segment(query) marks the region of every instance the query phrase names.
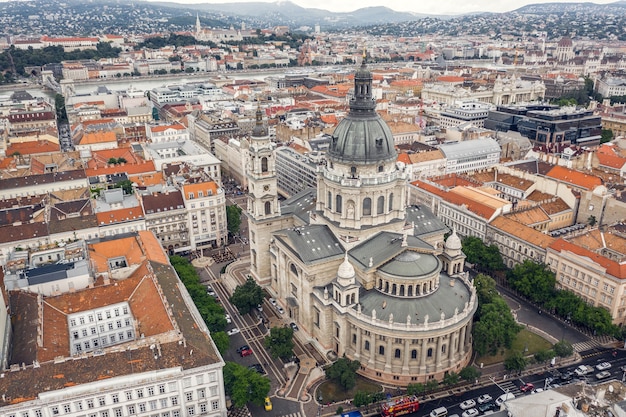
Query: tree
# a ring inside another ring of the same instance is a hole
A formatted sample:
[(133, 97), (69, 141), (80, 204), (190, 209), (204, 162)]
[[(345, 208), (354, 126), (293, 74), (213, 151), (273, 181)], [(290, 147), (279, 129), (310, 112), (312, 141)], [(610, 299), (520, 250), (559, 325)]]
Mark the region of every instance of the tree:
[(370, 394), (364, 391), (363, 391), (358, 390), (355, 394), (352, 402), (354, 406), (358, 408), (369, 405), (372, 401), (372, 398)]
[(260, 406), (270, 391), (270, 383), (269, 379), (262, 376), (258, 373), (234, 362), (226, 362), (223, 371), (225, 392), (230, 396), (234, 406), (239, 408), (244, 406), (249, 401)]
[(568, 357), (572, 355), (574, 350), (570, 342), (564, 339), (553, 345), (553, 350), (556, 356), (561, 357)]
[(424, 393), (426, 389), (425, 385), (421, 383), (417, 383), (413, 384), (408, 384), (407, 389), (407, 394), (410, 395), (420, 395)]
[(510, 348), (517, 334), (522, 328), (515, 320), (511, 313), (510, 309), (504, 300), (500, 296), (491, 303), (479, 306), (478, 314), (479, 320), (475, 323), (473, 332), (474, 346), (477, 353), (482, 356), (486, 354), (495, 355), (501, 347)]
[(230, 345), (230, 339), (228, 335), (223, 331), (218, 332), (211, 332), (211, 336), (219, 352), (224, 355), (228, 349)]
[(535, 302), (542, 304), (546, 303), (549, 299), (553, 299), (556, 281), (555, 274), (544, 264), (540, 264), (526, 259), (523, 263), (516, 265), (513, 269), (508, 272), (507, 277), (511, 287), (527, 298)]
[(494, 279), (486, 275), (482, 274), (478, 274), (474, 279), (473, 284), (475, 286), (477, 293), (479, 305), (487, 304), (493, 302), (494, 297), (499, 297), (496, 287), (496, 283)]
[(270, 329), (270, 335), (265, 338), (265, 347), (269, 349), (272, 357), (285, 359), (293, 356), (293, 349), (294, 345), (293, 338), (293, 329), (290, 327), (274, 327)]
[(360, 362), (355, 360), (351, 361), (345, 357), (341, 357), (326, 369), (325, 372), (327, 377), (337, 382), (346, 390), (353, 388), (356, 384), (356, 372), (360, 367)]
[(594, 215), (590, 215), (587, 220), (588, 224), (592, 227), (594, 227), (597, 222), (597, 220), (595, 216)]
[(458, 383), (460, 378), (459, 374), (458, 374), (454, 372), (448, 372), (450, 373), (445, 374), (442, 382), (443, 382), (444, 385), (449, 385), (447, 386), (453, 385)]
[(527, 365), (527, 361), (523, 354), (519, 351), (515, 351), (510, 354), (506, 359), (505, 357), (504, 365), (506, 370), (520, 372), (524, 370)]
[(467, 258), (467, 262), (477, 265), (479, 269), (482, 269), (495, 271), (504, 269), (504, 265), (498, 247), (495, 245), (486, 246), (480, 238), (469, 236), (462, 240), (462, 249)]
[(474, 381), (480, 377), (481, 373), (473, 366), (469, 366), (464, 368), (459, 372), (459, 376), (463, 379), (467, 381)]
[(439, 385), (439, 382), (433, 378), (426, 383), (426, 390), (427, 392), (431, 392), (437, 389)]
[(240, 314), (246, 314), (251, 312), (253, 308), (262, 303), (263, 299), (263, 290), (253, 279), (249, 277), (244, 284), (236, 287), (230, 298), (231, 303), (236, 306)]
[(227, 221), (227, 228), (230, 233), (234, 235), (239, 233), (241, 222), (241, 217), (242, 209), (237, 205), (230, 205), (226, 207)]
[(59, 94), (55, 94), (54, 101), (55, 99), (55, 104), (57, 120), (58, 123), (67, 123), (68, 121), (65, 104), (65, 99), (63, 95)]
[(540, 350), (534, 354), (534, 358), (538, 363), (542, 363), (547, 361), (550, 360), (555, 357), (555, 352), (552, 350)]
[(602, 129), (601, 132), (601, 137), (600, 144), (612, 141), (614, 137), (613, 131), (609, 129)]
[(133, 194), (133, 190), (132, 181), (128, 180), (124, 180), (115, 184), (114, 188), (122, 188), (124, 193), (128, 195)]

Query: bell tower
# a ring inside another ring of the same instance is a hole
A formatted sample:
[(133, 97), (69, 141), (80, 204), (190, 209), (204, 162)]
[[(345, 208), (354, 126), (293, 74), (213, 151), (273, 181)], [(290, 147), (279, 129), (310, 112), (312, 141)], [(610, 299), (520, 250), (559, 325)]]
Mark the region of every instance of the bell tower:
[(247, 212), (250, 237), (251, 273), (260, 285), (269, 284), (270, 274), (270, 258), (269, 249), (271, 233), (275, 228), (271, 224), (281, 216), (278, 197), (274, 149), (275, 145), (271, 140), (267, 129), (263, 123), (263, 116), (260, 107), (256, 110), (256, 122), (251, 135), (246, 157), (246, 174), (248, 181), (248, 191)]

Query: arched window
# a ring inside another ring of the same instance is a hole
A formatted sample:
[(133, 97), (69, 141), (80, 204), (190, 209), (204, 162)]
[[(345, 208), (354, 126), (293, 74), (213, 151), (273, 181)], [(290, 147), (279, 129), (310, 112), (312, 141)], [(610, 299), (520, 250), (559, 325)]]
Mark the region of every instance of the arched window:
[(417, 349), (416, 351), (415, 349), (411, 351), (411, 359), (417, 359)]
[(364, 344), (364, 350), (369, 351), (370, 349), (370, 342), (366, 340)]
[(332, 195), (330, 191), (327, 194), (327, 201), (328, 209), (331, 210), (332, 210)]
[(268, 201), (267, 203), (266, 201), (264, 205), (265, 213), (267, 215), (271, 214), (271, 202)]
[(377, 202), (377, 214), (383, 214), (384, 212), (384, 198), (383, 196), (379, 196)]
[(428, 348), (427, 353), (427, 357), (429, 357), (429, 358), (433, 356), (433, 350), (432, 348)]
[(371, 215), (371, 198), (365, 198), (363, 201), (363, 205), (362, 214), (363, 216), (367, 216)]
[(382, 165), (380, 166), (378, 166), (378, 172), (381, 173), (383, 172), (384, 168)]
[(337, 213), (341, 213), (342, 211), (342, 197), (341, 195), (337, 195), (336, 197), (335, 212)]
[(291, 272), (295, 275), (298, 276), (298, 271), (296, 266), (294, 265), (296, 264), (291, 264), (290, 267)]
[(442, 353), (444, 353), (445, 355), (446, 351), (446, 345), (444, 345), (446, 344), (442, 345)]
[(378, 350), (379, 354), (380, 355), (384, 355), (385, 353), (385, 349), (383, 345), (380, 345)]
[(266, 173), (264, 172), (268, 172), (268, 161), (267, 157), (263, 157), (261, 160), (261, 172)]
[(353, 166), (350, 168), (351, 178), (356, 178), (357, 174), (357, 168), (354, 166)]
[(393, 209), (393, 193), (390, 193), (388, 200), (388, 211), (392, 211)]
[(400, 358), (401, 356), (401, 350), (399, 349), (395, 349), (394, 356), (396, 358)]

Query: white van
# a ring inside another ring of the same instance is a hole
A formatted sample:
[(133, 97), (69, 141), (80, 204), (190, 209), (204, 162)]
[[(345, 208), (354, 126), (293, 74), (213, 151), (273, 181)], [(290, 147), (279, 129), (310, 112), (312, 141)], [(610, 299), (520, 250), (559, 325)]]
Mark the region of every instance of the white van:
[(508, 400), (516, 398), (515, 397), (515, 395), (511, 393), (507, 393), (500, 395), (496, 400), (495, 402), (497, 406), (501, 406), (502, 404)]
[(447, 411), (446, 407), (439, 407), (439, 408), (432, 410), (430, 414), (430, 417), (447, 417), (448, 415), (448, 409)]

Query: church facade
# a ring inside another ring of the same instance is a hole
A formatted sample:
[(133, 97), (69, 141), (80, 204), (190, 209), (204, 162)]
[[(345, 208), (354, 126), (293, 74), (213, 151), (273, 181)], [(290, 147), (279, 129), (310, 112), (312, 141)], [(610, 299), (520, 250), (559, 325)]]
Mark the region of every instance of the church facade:
[(403, 164), (398, 162), (391, 131), (375, 110), (376, 104), (372, 94), (372, 76), (364, 63), (355, 73), (354, 94), (350, 101), (350, 114), (340, 122), (333, 134), (326, 165), (319, 169), (317, 189), (306, 190), (283, 202), (277, 199), (274, 149), (259, 109), (255, 128), (247, 144), (246, 171), (249, 187), (248, 210), (251, 256), (251, 275), (278, 300), (309, 341), (331, 358), (344, 356), (361, 362), (360, 373), (371, 379), (400, 386), (432, 379), (440, 380), (449, 372), (458, 372), (470, 362), (472, 319), (477, 307), (476, 292), (463, 273), (464, 257), (459, 237), (453, 232), (444, 244), (444, 236), (449, 230), (424, 207), (407, 206), (407, 173)]

